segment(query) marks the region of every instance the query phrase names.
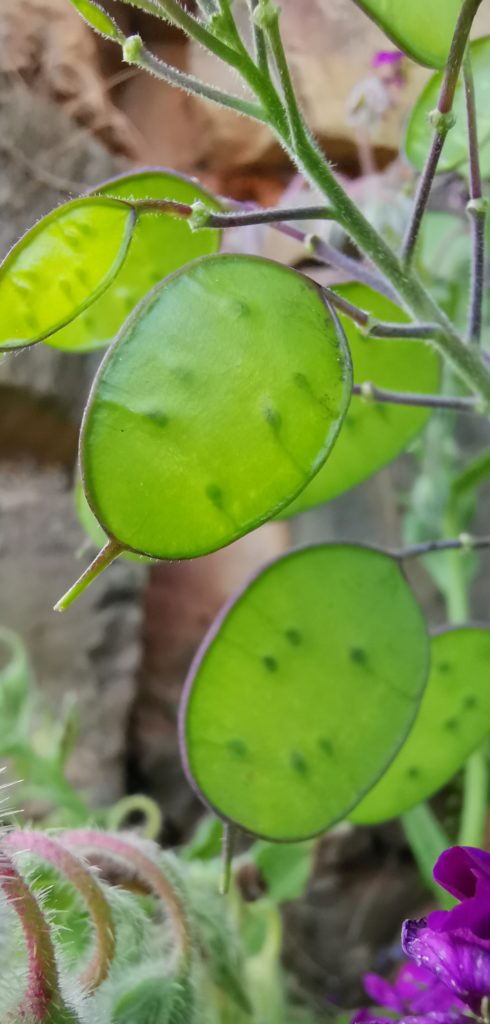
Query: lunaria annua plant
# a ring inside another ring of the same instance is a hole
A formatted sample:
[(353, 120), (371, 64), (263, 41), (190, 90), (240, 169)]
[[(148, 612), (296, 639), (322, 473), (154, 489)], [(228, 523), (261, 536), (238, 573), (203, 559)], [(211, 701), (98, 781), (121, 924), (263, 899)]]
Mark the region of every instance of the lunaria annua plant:
[[(414, 169), (411, 208), (397, 245), (375, 226), (339, 181), (306, 124), (294, 89), (281, 34), (281, 6), (268, 0), (240, 4), (249, 24), (242, 35), (232, 0), (199, 0), (196, 16), (177, 0), (131, 0), (135, 7), (173, 24), (237, 72), (248, 92), (231, 95), (166, 64), (149, 51), (139, 36), (125, 37), (115, 21), (93, 0), (71, 0), (93, 28), (120, 46), (124, 62), (267, 125), (318, 198), (317, 205), (298, 209), (251, 209), (206, 193), (198, 184), (164, 170), (130, 174), (57, 208), (14, 246), (0, 270), (1, 346), (4, 352), (40, 342), (75, 353), (109, 344), (87, 404), (80, 438), (81, 510), (93, 536), (102, 537), (102, 551), (56, 607), (65, 610), (117, 556), (159, 559), (191, 558), (217, 550), (276, 516), (286, 517), (347, 491), (402, 452), (425, 425), (420, 472), (406, 523), (412, 541), (396, 552), (349, 544), (324, 544), (287, 554), (258, 574), (220, 615), (197, 658), (187, 685), (180, 722), (183, 757), (189, 778), (206, 803), (228, 823), (273, 841), (312, 837), (347, 815), (373, 823), (403, 812), (404, 824), (424, 866), (448, 842), (422, 801), (450, 779), (468, 758), (462, 825), (465, 845), (479, 843), (486, 803), (486, 763), (479, 748), (487, 730), (490, 630), (471, 627), (467, 587), (476, 552), (490, 546), (490, 537), (468, 533), (476, 491), (490, 471), (485, 451), (462, 474), (449, 451), (456, 413), (488, 419), (490, 400), (488, 314), (484, 304), (488, 155), (488, 39), (469, 42), (480, 0), (344, 0), (346, 13), (354, 2), (410, 57), (434, 70), (409, 120), (404, 147)], [(308, 256), (342, 270), (350, 283), (326, 289), (294, 270), (257, 256), (218, 253), (223, 231), (252, 224), (269, 224), (303, 242)], [(403, 571), (412, 558), (424, 558), (446, 601), (452, 631), (432, 636)], [(427, 208), (437, 171), (449, 168), (460, 173), (466, 204), (446, 231)], [(300, 220), (336, 223), (336, 238), (350, 239), (351, 253), (295, 226)], [(440, 254), (451, 254), (450, 272)]]

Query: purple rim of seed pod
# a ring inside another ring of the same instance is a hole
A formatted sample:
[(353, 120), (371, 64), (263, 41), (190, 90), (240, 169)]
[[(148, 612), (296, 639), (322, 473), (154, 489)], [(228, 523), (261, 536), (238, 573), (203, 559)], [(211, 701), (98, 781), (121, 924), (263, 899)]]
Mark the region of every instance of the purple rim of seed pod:
[[(186, 738), (186, 719), (196, 675), (208, 652), (214, 643), (224, 622), (252, 585), (279, 563), (307, 552), (322, 551), (329, 549), (348, 548), (382, 555), (391, 560), (398, 568), (402, 577), (408, 585), (415, 604), (426, 626), (427, 644), (425, 672), (421, 697), (429, 679), (431, 655), (430, 636), (418, 602), (408, 582), (402, 560), (379, 545), (338, 540), (337, 541), (305, 545), (291, 550), (270, 560), (252, 574), (247, 579), (224, 604), (199, 645), (193, 658), (184, 683), (178, 711), (178, 741), (183, 770), (190, 787), (203, 804), (224, 823), (234, 825), (242, 831), (259, 839), (270, 840), (270, 836), (255, 832), (251, 832), (222, 812), (205, 796), (192, 772)], [(381, 769), (379, 774), (355, 800), (336, 820), (328, 823), (328, 827), (345, 818), (362, 799), (377, 783), (396, 756), (411, 728), (418, 709), (415, 708), (407, 728), (388, 761)], [(324, 834), (326, 825), (317, 832), (309, 836), (291, 837), (284, 839), (273, 839), (276, 844), (298, 842)]]

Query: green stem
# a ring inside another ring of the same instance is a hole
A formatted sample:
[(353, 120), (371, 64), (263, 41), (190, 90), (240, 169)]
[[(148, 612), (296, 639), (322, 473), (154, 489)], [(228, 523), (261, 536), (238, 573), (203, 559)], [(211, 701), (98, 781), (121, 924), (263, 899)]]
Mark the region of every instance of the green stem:
[(469, 46), (467, 48), (463, 68), (468, 134), (470, 200), (467, 207), (471, 221), (472, 243), (472, 255), (471, 288), (468, 321), (468, 341), (479, 345), (481, 341), (485, 269), (485, 225), (489, 200), (483, 196), (481, 168), (480, 164), (476, 102), (473, 73)]
[[(462, 808), (458, 838), (459, 845), (481, 846), (483, 842), (487, 808), (489, 787), (487, 757), (487, 744), (468, 757), (464, 771)], [(449, 571), (449, 581), (446, 593), (446, 601), (449, 621), (454, 624), (467, 622), (470, 617), (470, 606), (465, 568), (465, 560), (461, 552), (454, 550), (447, 553)], [(445, 525), (446, 532), (452, 532), (457, 525), (452, 515), (447, 515)]]
[(433, 878), (433, 870), (434, 864), (440, 855), (450, 844), (449, 839), (428, 804), (423, 803), (402, 814), (402, 825), (422, 878), (427, 886), (435, 895), (440, 905), (446, 908), (453, 905), (453, 900), (447, 893), (443, 892)]
[(73, 585), (54, 606), (55, 611), (65, 611), (85, 590), (124, 550), (116, 541), (109, 540), (87, 569)]

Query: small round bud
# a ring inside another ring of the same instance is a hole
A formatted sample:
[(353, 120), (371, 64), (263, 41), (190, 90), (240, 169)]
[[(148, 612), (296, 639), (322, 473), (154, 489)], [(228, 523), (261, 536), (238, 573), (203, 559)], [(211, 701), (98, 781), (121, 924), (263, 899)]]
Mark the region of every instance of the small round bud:
[(123, 60), (129, 64), (138, 64), (141, 58), (143, 47), (143, 43), (141, 37), (138, 35), (133, 35), (126, 38), (122, 49), (123, 51)]
[(363, 325), (357, 325), (359, 333), (362, 337), (367, 338), (371, 337), (373, 330), (378, 323), (377, 319), (368, 314), (366, 321)]
[(367, 381), (360, 384), (360, 392), (361, 396), (365, 401), (372, 402), (375, 400), (375, 390), (374, 386), (372, 382)]
[(437, 109), (433, 109), (428, 115), (429, 123), (437, 134), (442, 135), (446, 135), (449, 130), (456, 124), (456, 116), (453, 111), (446, 113), (441, 112)]
[(266, 30), (271, 27), (277, 20), (279, 16), (279, 7), (271, 0), (259, 0), (259, 4), (255, 9), (253, 17), (255, 24), (260, 28)]
[(467, 203), (466, 208), (469, 214), (484, 217), (487, 213), (490, 204), (488, 198), (482, 196), (481, 197), (470, 199)]
[(206, 227), (208, 224), (212, 211), (201, 201), (197, 201), (192, 204), (192, 213), (188, 221), (188, 223), (192, 231), (196, 231)]
[(460, 534), (458, 539), (461, 546), (462, 550), (467, 551), (473, 551), (475, 544), (475, 540), (473, 536), (468, 533), (464, 532)]

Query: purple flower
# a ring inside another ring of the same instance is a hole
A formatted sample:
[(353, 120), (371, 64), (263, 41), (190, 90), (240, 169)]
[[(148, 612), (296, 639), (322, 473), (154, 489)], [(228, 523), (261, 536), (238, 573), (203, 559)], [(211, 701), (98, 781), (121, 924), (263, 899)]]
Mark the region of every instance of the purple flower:
[(482, 999), (490, 996), (490, 854), (474, 848), (454, 847), (442, 853), (434, 868), (434, 877), (438, 883), (461, 902), (449, 911), (435, 911), (426, 919), (405, 922), (402, 934), (402, 944), (405, 952), (417, 964), (425, 967), (475, 1013), (480, 1014)]
[[(450, 910), (433, 912), (425, 919), (405, 921), (402, 932), (402, 946), (411, 963), (404, 964), (393, 984), (375, 975), (367, 975), (365, 979), (366, 990), (376, 1004), (398, 1014), (398, 1024), (463, 1024), (472, 1015), (485, 1020), (489, 1017), (482, 1000), (490, 1000), (490, 854), (476, 848), (454, 847), (441, 854), (434, 868), (434, 879), (460, 902)], [(387, 1024), (383, 1015), (361, 1010), (353, 1020), (358, 1024)]]
[(387, 65), (398, 67), (403, 60), (405, 55), (396, 49), (395, 51), (379, 51), (372, 57), (372, 66), (375, 68), (381, 67)]

